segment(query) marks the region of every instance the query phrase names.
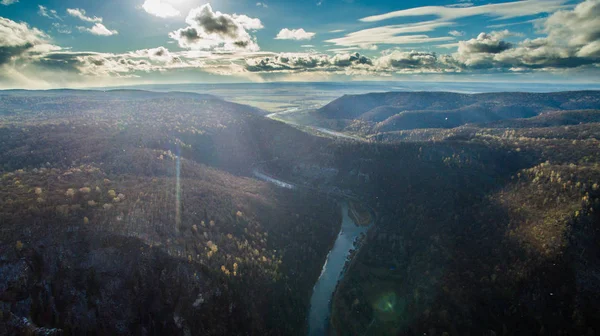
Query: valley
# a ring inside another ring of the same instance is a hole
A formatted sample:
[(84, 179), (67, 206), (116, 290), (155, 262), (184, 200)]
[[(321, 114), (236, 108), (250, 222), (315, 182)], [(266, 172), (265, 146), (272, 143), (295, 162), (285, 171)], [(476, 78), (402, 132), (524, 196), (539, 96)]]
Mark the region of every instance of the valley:
[[(0, 330), (4, 333), (80, 334), (94, 330), (101, 334), (162, 333), (188, 335), (258, 334), (265, 335), (388, 335), (543, 334), (548, 333), (583, 334), (599, 330), (597, 315), (600, 293), (598, 289), (600, 185), (600, 94), (596, 91), (511, 95), (497, 94), (474, 95), (438, 92), (398, 92), (345, 96), (320, 108), (266, 116), (264, 110), (226, 101), (211, 95), (186, 92), (164, 93), (134, 90), (94, 91), (0, 91), (0, 213), (1, 235)], [(402, 116), (392, 129), (368, 123)]]

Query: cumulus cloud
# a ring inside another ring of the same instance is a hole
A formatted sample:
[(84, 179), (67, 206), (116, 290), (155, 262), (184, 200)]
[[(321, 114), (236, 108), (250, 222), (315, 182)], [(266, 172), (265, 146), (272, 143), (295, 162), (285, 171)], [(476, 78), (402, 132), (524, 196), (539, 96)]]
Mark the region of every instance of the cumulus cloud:
[(73, 9), (69, 8), (65, 11), (71, 16), (78, 18), (83, 21), (94, 23), (100, 23), (104, 20), (100, 17), (95, 17), (97, 16), (91, 17), (87, 16), (85, 10), (77, 8)]
[(449, 30), (449, 35), (457, 37), (464, 36), (465, 33), (462, 31), (455, 30), (451, 30), (450, 32)]
[(370, 58), (356, 52), (352, 53), (339, 53), (332, 56), (314, 53), (284, 53), (267, 57), (253, 58), (246, 60), (246, 70), (251, 72), (268, 73), (280, 72), (287, 73), (319, 72), (355, 75), (353, 74), (387, 75), (395, 73), (447, 73), (461, 72), (464, 68), (462, 64), (449, 55), (438, 55), (432, 52), (410, 51), (395, 51), (383, 53), (379, 58)]
[(323, 54), (309, 53), (282, 53), (277, 55), (257, 58), (250, 58), (246, 60), (246, 70), (253, 72), (295, 72), (318, 71), (324, 72), (343, 71), (348, 68), (354, 68), (358, 69), (368, 67), (373, 64), (372, 60), (358, 53), (350, 53), (338, 54), (331, 56)]
[(72, 73), (84, 76), (100, 77), (115, 76), (119, 77), (132, 75), (135, 71), (148, 71), (152, 70), (152, 64), (146, 60), (139, 60), (118, 55), (106, 53), (84, 52), (58, 52), (48, 54), (36, 60), (33, 65), (44, 69), (62, 73)]
[(7, 64), (20, 58), (32, 53), (37, 53), (41, 51), (55, 49), (48, 41), (49, 37), (39, 29), (30, 27), (27, 23), (18, 23), (7, 18), (0, 17), (0, 66)]
[(458, 52), (454, 56), (467, 66), (475, 68), (488, 68), (509, 69), (515, 71), (525, 71), (535, 69), (546, 69), (571, 68), (600, 63), (600, 0), (587, 0), (577, 5), (573, 10), (564, 10), (558, 11), (537, 24), (540, 31), (548, 36), (531, 40), (527, 39), (516, 44), (509, 43), (503, 40), (510, 34), (506, 31), (488, 34), (482, 33), (475, 39), (459, 42)]
[(142, 7), (146, 12), (150, 14), (161, 18), (165, 18), (172, 17), (180, 15), (180, 12), (176, 9), (170, 4), (160, 0), (145, 0)]
[(417, 72), (422, 73), (459, 72), (462, 70), (462, 65), (449, 55), (438, 55), (432, 52), (413, 51), (407, 51), (409, 52), (399, 51), (394, 51), (380, 57), (376, 60), (374, 65), (378, 71), (388, 71), (401, 73), (404, 72), (413, 73)]
[(19, 2), (19, 0), (1, 0), (0, 3), (1, 4), (6, 6)]
[(306, 32), (303, 28), (297, 29), (292, 29), (284, 28), (279, 32), (275, 38), (275, 39), (288, 40), (309, 40), (313, 38), (316, 34), (317, 33), (311, 32)]
[(134, 51), (136, 52), (129, 53), (129, 56), (134, 57), (139, 57), (148, 58), (149, 60), (165, 64), (180, 63), (182, 62), (181, 57), (170, 52), (166, 47), (160, 46), (161, 47), (140, 50)]
[(496, 54), (502, 52), (511, 48), (512, 44), (502, 40), (503, 34), (495, 32), (490, 33), (481, 33), (475, 38), (465, 41), (459, 41), (459, 53), (467, 55), (470, 54), (479, 54), (483, 53), (492, 54)]
[(88, 32), (94, 35), (103, 36), (110, 36), (118, 34), (118, 31), (109, 29), (101, 23), (96, 23), (95, 25), (90, 28), (82, 27), (77, 27), (80, 31), (84, 32)]
[(251, 18), (245, 15), (230, 14), (226, 14), (213, 10), (209, 3), (191, 10), (186, 19), (186, 23), (190, 26), (171, 32), (168, 36), (177, 41), (180, 47), (189, 49), (202, 50), (228, 51), (239, 50), (257, 51), (259, 48), (255, 38), (252, 37), (248, 31), (262, 29), (263, 25), (259, 19)]
[(559, 45), (565, 40), (567, 46), (576, 50), (575, 54), (579, 57), (600, 57), (600, 0), (588, 0), (579, 4), (571, 11), (559, 11), (550, 16), (543, 24), (543, 32), (547, 33), (549, 42)]

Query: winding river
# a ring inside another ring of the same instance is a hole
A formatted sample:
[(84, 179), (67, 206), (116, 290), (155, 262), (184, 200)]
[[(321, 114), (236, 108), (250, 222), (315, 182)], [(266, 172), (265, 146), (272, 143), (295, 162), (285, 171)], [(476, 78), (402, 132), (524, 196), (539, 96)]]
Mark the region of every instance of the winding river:
[(357, 238), (368, 230), (368, 227), (358, 227), (348, 215), (348, 203), (344, 200), (341, 205), (342, 206), (343, 218), (341, 229), (334, 244), (327, 257), (320, 276), (314, 287), (310, 303), (309, 322), (309, 328), (308, 335), (313, 336), (319, 336), (326, 335), (327, 333), (331, 308), (331, 300), (338, 281), (342, 278), (345, 264)]
[[(331, 311), (331, 301), (338, 282), (342, 277), (344, 273), (344, 267), (356, 240), (362, 233), (366, 233), (370, 226), (357, 226), (348, 213), (349, 206), (347, 200), (342, 200), (340, 204), (342, 212), (342, 223), (340, 231), (332, 248), (328, 254), (320, 275), (314, 287), (310, 302), (310, 310), (308, 320), (308, 336), (322, 336), (327, 334), (328, 330), (329, 319)], [(294, 189), (296, 186), (260, 172), (259, 170), (254, 170), (254, 176), (260, 179), (274, 184), (283, 188)]]

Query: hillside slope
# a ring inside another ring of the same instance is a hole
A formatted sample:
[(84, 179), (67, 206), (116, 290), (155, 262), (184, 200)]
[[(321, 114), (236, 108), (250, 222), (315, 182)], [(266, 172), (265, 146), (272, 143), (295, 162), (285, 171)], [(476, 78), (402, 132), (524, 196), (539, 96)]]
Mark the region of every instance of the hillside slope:
[(452, 128), (468, 123), (489, 122), (508, 119), (533, 117), (546, 112), (562, 110), (594, 109), (600, 107), (600, 91), (575, 91), (573, 92), (537, 93), (505, 92), (501, 93), (464, 94), (447, 92), (394, 92), (344, 96), (317, 110), (315, 114), (322, 124), (335, 125), (332, 120), (346, 120), (345, 128), (349, 131), (356, 131), (358, 125), (353, 125), (354, 119), (367, 134), (422, 128)]
[(315, 139), (286, 125), (256, 115), (252, 109), (206, 96), (120, 92), (77, 92), (66, 94), (51, 92), (3, 93), (0, 102), (0, 259), (0, 334), (87, 334), (119, 335), (140, 334), (203, 335), (246, 334), (279, 335), (303, 335), (311, 290), (340, 225), (341, 216), (334, 200), (300, 191), (281, 189), (247, 177), (255, 164), (277, 156), (283, 160), (298, 157), (298, 150), (313, 150), (323, 139)]

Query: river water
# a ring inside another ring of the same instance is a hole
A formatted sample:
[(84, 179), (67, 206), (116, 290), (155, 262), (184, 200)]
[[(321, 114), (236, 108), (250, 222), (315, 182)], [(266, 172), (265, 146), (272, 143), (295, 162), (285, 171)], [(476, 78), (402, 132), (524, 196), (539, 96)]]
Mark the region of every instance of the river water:
[(313, 336), (322, 336), (327, 334), (330, 312), (332, 296), (338, 282), (343, 275), (343, 269), (352, 248), (353, 249), (355, 240), (359, 237), (361, 233), (366, 233), (368, 227), (358, 227), (348, 215), (348, 204), (344, 201), (342, 204), (343, 217), (342, 226), (333, 247), (330, 251), (328, 255), (319, 278), (313, 289), (313, 293), (311, 299), (309, 317), (309, 330), (308, 335)]
[[(332, 248), (328, 254), (320, 275), (314, 287), (310, 302), (309, 323), (308, 336), (322, 336), (327, 334), (330, 314), (331, 312), (331, 300), (338, 282), (342, 278), (345, 264), (348, 259), (350, 252), (354, 247), (354, 243), (361, 234), (367, 232), (369, 226), (357, 226), (348, 214), (348, 201), (341, 201), (342, 219), (342, 223), (340, 231)], [(280, 187), (295, 190), (296, 186), (260, 172), (258, 169), (254, 169), (254, 176), (260, 179), (274, 184)]]

